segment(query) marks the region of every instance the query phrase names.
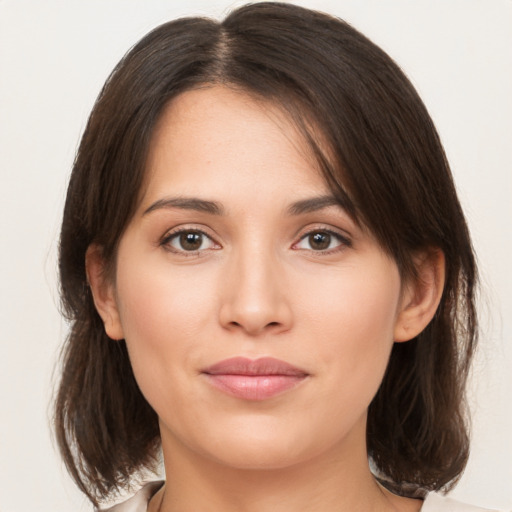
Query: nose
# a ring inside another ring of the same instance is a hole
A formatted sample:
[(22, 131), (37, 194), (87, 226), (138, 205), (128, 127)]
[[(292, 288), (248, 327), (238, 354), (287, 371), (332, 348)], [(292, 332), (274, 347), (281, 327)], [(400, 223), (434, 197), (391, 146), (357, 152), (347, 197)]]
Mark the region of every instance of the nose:
[(290, 306), (284, 274), (276, 258), (261, 250), (250, 254), (241, 254), (232, 258), (226, 270), (221, 287), (221, 299), (219, 319), (222, 326), (231, 331), (243, 332), (251, 336), (257, 336), (267, 333), (277, 334), (290, 330), (292, 323), (292, 311)]

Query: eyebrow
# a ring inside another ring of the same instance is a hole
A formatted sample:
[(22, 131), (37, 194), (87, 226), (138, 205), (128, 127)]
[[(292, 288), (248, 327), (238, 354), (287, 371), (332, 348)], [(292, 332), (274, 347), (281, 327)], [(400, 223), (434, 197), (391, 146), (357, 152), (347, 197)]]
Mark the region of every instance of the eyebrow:
[[(173, 197), (160, 199), (151, 204), (142, 214), (145, 215), (160, 209), (176, 208), (180, 209), (197, 211), (214, 215), (224, 215), (224, 209), (221, 204), (213, 201), (190, 197)], [(288, 207), (287, 211), (289, 215), (295, 216), (313, 212), (332, 206), (344, 207), (343, 203), (338, 199), (333, 196), (327, 195), (304, 199), (294, 202)]]
[(329, 195), (325, 195), (323, 196), (319, 196), (297, 201), (290, 205), (287, 212), (291, 215), (299, 215), (313, 212), (332, 206), (337, 206), (345, 209), (343, 203), (338, 199), (333, 196)]
[(197, 198), (175, 197), (173, 198), (165, 198), (158, 200), (152, 204), (144, 211), (143, 216), (153, 211), (161, 209), (174, 208), (197, 211), (207, 213), (214, 215), (224, 215), (224, 210), (220, 204), (216, 202)]

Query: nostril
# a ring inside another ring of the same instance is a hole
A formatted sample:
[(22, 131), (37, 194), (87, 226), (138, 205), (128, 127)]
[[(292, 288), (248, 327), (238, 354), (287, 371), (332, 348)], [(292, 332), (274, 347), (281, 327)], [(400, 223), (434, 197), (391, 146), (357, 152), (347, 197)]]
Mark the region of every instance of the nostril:
[[(241, 323), (236, 321), (233, 321), (229, 322), (229, 325), (234, 328), (239, 328), (252, 330), (251, 328), (243, 323)], [(263, 329), (266, 329), (274, 327), (278, 327), (282, 324), (281, 323), (277, 321), (273, 321), (266, 324)], [(259, 331), (261, 330), (259, 329), (254, 329)]]

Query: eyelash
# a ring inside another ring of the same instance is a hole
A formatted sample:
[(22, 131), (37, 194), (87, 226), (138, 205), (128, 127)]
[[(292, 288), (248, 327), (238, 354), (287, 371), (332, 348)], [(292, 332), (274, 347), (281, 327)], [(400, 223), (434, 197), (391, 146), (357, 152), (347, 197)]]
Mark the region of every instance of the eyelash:
[[(197, 228), (183, 228), (174, 230), (163, 237), (160, 242), (160, 245), (170, 252), (187, 257), (194, 256), (198, 257), (202, 253), (209, 250), (217, 250), (221, 246), (215, 242), (212, 237), (202, 230)], [(352, 243), (349, 238), (335, 231), (324, 228), (316, 228), (310, 230), (302, 235), (298, 241), (291, 246), (297, 250), (297, 245), (311, 236), (317, 234), (323, 234), (336, 239), (340, 243), (336, 247), (324, 250), (302, 249), (318, 255), (322, 255), (333, 254), (343, 250), (343, 249), (352, 247)], [(211, 241), (211, 243), (217, 245), (217, 248), (211, 248), (194, 250), (178, 249), (169, 244), (183, 234), (191, 234), (200, 235)]]
[(310, 230), (301, 236), (298, 242), (294, 243), (292, 247), (296, 246), (309, 237), (315, 234), (324, 234), (335, 239), (340, 243), (336, 247), (324, 250), (304, 249), (309, 251), (317, 255), (324, 255), (333, 254), (348, 248), (352, 247), (352, 243), (349, 238), (333, 230), (319, 227)]
[(181, 228), (172, 231), (164, 236), (160, 242), (160, 245), (170, 252), (181, 255), (186, 257), (195, 256), (199, 256), (203, 252), (207, 250), (218, 250), (213, 248), (197, 250), (192, 250), (178, 249), (171, 246), (170, 244), (173, 240), (178, 238), (181, 234), (191, 234), (200, 235), (211, 241), (214, 244), (220, 247), (213, 239), (213, 238), (204, 231), (200, 229), (196, 228)]

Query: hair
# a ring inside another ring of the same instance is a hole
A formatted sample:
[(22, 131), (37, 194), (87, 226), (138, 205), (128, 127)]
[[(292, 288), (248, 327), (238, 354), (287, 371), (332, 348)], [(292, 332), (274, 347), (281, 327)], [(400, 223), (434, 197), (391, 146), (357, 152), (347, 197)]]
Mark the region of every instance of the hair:
[(137, 471), (154, 468), (160, 449), (158, 418), (137, 387), (124, 341), (110, 341), (95, 307), (86, 277), (85, 254), (91, 243), (100, 246), (107, 268), (115, 269), (117, 247), (138, 203), (144, 181), (146, 160), (153, 130), (166, 105), (180, 93), (207, 84), (223, 84), (281, 106), (300, 129), (318, 161), (329, 187), (360, 224), (368, 228), (396, 263), (403, 277), (414, 275), (414, 256), (425, 250), (442, 250), (446, 260), (446, 281), (437, 314), (423, 332), (409, 342), (394, 344), (385, 377), (368, 410), (367, 449), (375, 473), (396, 493), (412, 496), (415, 491), (447, 490), (458, 480), (467, 462), (469, 447), (464, 387), (477, 337), (475, 305), (476, 269), (471, 242), (442, 145), (429, 114), (410, 82), (388, 55), (346, 22), (328, 15), (289, 4), (266, 2), (246, 5), (230, 13), (222, 22), (203, 18), (183, 18), (164, 24), (149, 33), (125, 55), (107, 80), (92, 110), (74, 162), (65, 204), (60, 241), (59, 265), (63, 311), (71, 326), (62, 355), (62, 376), (55, 403), (55, 434), (66, 465), (78, 486), (94, 504), (129, 485)]

